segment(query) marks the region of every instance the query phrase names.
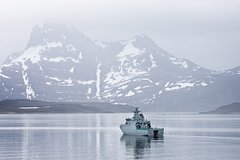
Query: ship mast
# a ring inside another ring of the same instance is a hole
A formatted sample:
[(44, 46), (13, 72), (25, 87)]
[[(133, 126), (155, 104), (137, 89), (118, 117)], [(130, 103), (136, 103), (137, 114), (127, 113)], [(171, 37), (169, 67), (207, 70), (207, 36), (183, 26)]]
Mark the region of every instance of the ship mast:
[(136, 107), (135, 110), (134, 112), (133, 110), (134, 114), (133, 119), (136, 120), (138, 120), (140, 117), (139, 113), (142, 112), (138, 110), (139, 108), (140, 107)]

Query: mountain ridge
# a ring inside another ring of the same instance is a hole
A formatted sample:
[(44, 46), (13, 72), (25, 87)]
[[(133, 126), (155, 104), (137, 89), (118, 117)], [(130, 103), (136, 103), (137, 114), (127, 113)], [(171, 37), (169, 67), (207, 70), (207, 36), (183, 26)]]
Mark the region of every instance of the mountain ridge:
[(69, 25), (44, 24), (33, 29), (31, 37), (26, 49), (5, 61), (0, 70), (0, 100), (11, 98), (21, 98), (56, 101), (56, 102), (79, 101), (94, 102), (92, 101), (126, 104), (143, 107), (145, 110), (178, 111), (203, 111), (213, 106), (229, 103), (240, 99), (238, 88), (240, 88), (238, 72), (229, 71), (219, 72), (202, 67), (186, 59), (176, 57), (161, 48), (147, 36), (139, 34), (128, 40), (124, 40), (112, 42), (93, 41)]

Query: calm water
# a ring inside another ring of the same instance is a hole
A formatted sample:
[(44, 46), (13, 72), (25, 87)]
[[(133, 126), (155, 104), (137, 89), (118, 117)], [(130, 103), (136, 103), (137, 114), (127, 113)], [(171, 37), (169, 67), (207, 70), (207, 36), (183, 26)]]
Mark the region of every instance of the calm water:
[(126, 117), (130, 117), (132, 114), (51, 114), (45, 115), (41, 114), (33, 115), (0, 115), (0, 160), (26, 160), (30, 159), (39, 160), (76, 160), (101, 159), (105, 160), (120, 159), (152, 159), (173, 160), (177, 159), (188, 160), (225, 160), (240, 159), (240, 115), (190, 115), (184, 114), (180, 115), (153, 113), (146, 113), (145, 117), (152, 121), (152, 126), (165, 127), (165, 134), (164, 138), (158, 139), (150, 139), (146, 137), (123, 136), (118, 126), (120, 123), (124, 123)]

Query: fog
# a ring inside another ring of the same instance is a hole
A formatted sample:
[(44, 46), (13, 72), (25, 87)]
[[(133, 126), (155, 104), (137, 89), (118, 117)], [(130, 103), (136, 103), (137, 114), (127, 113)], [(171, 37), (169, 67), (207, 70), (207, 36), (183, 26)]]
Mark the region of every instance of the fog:
[(176, 56), (188, 59), (204, 67), (216, 70), (223, 70), (238, 66), (240, 57), (239, 50), (240, 52), (240, 1), (236, 0), (181, 0), (183, 1), (175, 0), (121, 0), (116, 1), (110, 0), (92, 0), (84, 1), (64, 0), (60, 1), (54, 0), (49, 1), (45, 0), (38, 1), (26, 0), (19, 1), (10, 0), (8, 1), (0, 1), (0, 64), (2, 64), (9, 54), (15, 51), (23, 50), (26, 46), (32, 29), (34, 25), (45, 22), (56, 22), (74, 25), (81, 32), (92, 39), (110, 41), (124, 39), (129, 39), (136, 33), (144, 33), (154, 40), (159, 46)]

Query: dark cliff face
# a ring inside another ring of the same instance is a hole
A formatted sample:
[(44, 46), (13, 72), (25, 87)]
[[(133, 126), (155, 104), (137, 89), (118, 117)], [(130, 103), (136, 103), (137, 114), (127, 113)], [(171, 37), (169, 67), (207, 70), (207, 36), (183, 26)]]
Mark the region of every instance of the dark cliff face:
[(93, 41), (78, 31), (73, 26), (48, 23), (34, 27), (27, 46), (23, 52), (18, 52), (9, 57), (2, 66), (0, 72), (0, 99), (15, 98), (22, 98), (63, 102), (70, 101), (126, 103), (132, 105), (137, 105), (149, 110), (184, 111), (200, 111), (205, 110), (212, 106), (230, 103), (234, 101), (240, 100), (240, 71), (235, 69), (222, 72), (217, 72), (203, 68), (185, 59), (178, 58), (170, 54), (166, 51), (162, 49), (147, 36), (139, 34), (129, 40), (123, 41), (111, 42)]

